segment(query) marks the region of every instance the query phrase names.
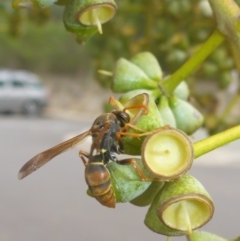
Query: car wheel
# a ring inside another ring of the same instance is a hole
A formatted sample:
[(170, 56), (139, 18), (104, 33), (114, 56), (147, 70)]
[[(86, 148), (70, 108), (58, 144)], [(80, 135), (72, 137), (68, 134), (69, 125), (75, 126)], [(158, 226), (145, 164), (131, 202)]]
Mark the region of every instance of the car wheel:
[(23, 107), (23, 113), (26, 115), (31, 116), (35, 116), (40, 114), (40, 106), (36, 103), (38, 102), (33, 101), (29, 101), (25, 103)]

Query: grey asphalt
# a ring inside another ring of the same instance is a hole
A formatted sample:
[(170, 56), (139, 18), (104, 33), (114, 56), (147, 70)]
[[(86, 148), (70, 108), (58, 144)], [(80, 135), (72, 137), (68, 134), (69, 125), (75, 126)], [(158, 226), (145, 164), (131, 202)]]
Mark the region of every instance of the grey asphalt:
[[(33, 174), (20, 181), (17, 178), (17, 173), (23, 164), (36, 154), (61, 142), (72, 135), (80, 133), (90, 127), (91, 121), (74, 121), (47, 119), (27, 118), (15, 116), (0, 116), (0, 241), (75, 241), (79, 240), (88, 241), (104, 240), (125, 241), (167, 240), (164, 236), (156, 234), (144, 226), (143, 221), (147, 208), (140, 208), (127, 204), (118, 204), (116, 209), (109, 209), (102, 206), (93, 199), (85, 194), (87, 187), (84, 180), (84, 167), (78, 156), (78, 149), (76, 148), (64, 153)], [(227, 238), (232, 238), (240, 235), (240, 195), (239, 191), (240, 169), (240, 142), (236, 141), (196, 160), (190, 172), (202, 183), (211, 195), (215, 203), (215, 213), (213, 218), (203, 229), (220, 235)], [(86, 141), (78, 148), (88, 151), (90, 142)], [(203, 131), (197, 134), (196, 140), (204, 136)], [(172, 238), (178, 241), (186, 239), (180, 238)]]

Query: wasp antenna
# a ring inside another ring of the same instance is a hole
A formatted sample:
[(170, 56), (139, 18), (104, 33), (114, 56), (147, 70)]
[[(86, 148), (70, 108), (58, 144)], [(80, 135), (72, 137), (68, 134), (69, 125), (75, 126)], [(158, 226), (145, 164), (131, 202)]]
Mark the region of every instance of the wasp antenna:
[(109, 104), (113, 106), (115, 109), (119, 110), (123, 110), (124, 108), (124, 106), (117, 100), (112, 96), (110, 96), (109, 100)]

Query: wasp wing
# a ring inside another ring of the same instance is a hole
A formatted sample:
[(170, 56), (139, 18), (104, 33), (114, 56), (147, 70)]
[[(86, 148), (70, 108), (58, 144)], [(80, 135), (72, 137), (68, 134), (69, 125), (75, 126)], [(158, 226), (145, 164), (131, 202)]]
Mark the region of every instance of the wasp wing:
[(22, 179), (38, 169), (48, 162), (56, 156), (78, 144), (88, 136), (92, 133), (91, 132), (90, 130), (87, 131), (66, 141), (47, 150), (38, 154), (31, 159), (26, 163), (23, 166), (20, 170), (18, 174), (18, 179)]

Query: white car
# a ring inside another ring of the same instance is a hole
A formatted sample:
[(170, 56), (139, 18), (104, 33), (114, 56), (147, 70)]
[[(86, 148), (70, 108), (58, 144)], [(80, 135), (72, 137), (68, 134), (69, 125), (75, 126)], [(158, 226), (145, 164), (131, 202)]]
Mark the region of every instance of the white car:
[(40, 81), (38, 76), (34, 74), (27, 71), (20, 70), (0, 69), (0, 112), (6, 112), (23, 113), (29, 115), (36, 115), (40, 113), (43, 107), (47, 105), (48, 101), (48, 92), (46, 88), (44, 88)]

